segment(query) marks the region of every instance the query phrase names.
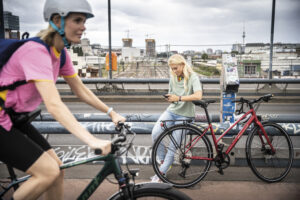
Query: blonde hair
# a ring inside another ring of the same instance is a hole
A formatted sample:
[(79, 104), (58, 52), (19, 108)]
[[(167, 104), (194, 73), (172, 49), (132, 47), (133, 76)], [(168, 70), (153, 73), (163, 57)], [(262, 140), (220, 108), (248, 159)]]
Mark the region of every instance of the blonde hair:
[(170, 66), (170, 65), (175, 64), (182, 64), (184, 65), (183, 69), (184, 83), (184, 88), (186, 92), (188, 90), (187, 86), (190, 75), (194, 72), (192, 68), (188, 65), (185, 59), (182, 55), (178, 54), (173, 54), (168, 60), (168, 64), (170, 68), (169, 67), (171, 78), (174, 83), (177, 78), (176, 74), (173, 72)]
[(47, 45), (52, 46), (54, 45), (54, 37), (57, 32), (56, 33), (55, 29), (52, 28), (50, 24), (49, 24), (48, 28), (40, 31), (37, 35), (37, 37), (41, 37), (39, 38), (44, 41)]

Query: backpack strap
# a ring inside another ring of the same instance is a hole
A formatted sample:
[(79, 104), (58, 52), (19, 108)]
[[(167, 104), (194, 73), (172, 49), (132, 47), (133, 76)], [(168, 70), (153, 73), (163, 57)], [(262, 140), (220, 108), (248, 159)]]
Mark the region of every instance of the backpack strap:
[(0, 88), (0, 92), (6, 90), (13, 90), (17, 87), (21, 85), (23, 85), (27, 83), (27, 81), (23, 80), (19, 81), (17, 81), (12, 84), (5, 86), (1, 86)]
[[(50, 55), (51, 51), (50, 53), (50, 46), (48, 45), (42, 40), (38, 37), (35, 37), (26, 39), (28, 41), (33, 41), (38, 43), (41, 44), (46, 47)], [(66, 54), (65, 49), (63, 49), (60, 56), (60, 67), (61, 69), (64, 65), (66, 61)]]
[(66, 54), (65, 49), (63, 49), (60, 56), (60, 69), (65, 65), (66, 59)]

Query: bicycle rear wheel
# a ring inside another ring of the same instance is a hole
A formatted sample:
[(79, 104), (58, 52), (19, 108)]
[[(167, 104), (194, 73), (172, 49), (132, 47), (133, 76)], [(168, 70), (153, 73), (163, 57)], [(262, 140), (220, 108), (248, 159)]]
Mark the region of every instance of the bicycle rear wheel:
[[(196, 184), (204, 178), (208, 172), (211, 165), (211, 160), (213, 156), (211, 144), (205, 135), (201, 137), (202, 131), (194, 126), (190, 125), (176, 125), (168, 129), (165, 130), (158, 138), (153, 147), (152, 152), (152, 164), (155, 172), (158, 177), (165, 182), (173, 184), (176, 187), (183, 188), (190, 187)], [(163, 157), (166, 162), (172, 163), (172, 165), (168, 167), (167, 173), (163, 175), (160, 170), (160, 167), (165, 167), (167, 166), (162, 166), (161, 159), (163, 153), (164, 155)]]
[(276, 182), (280, 181), (287, 176), (291, 168), (293, 160), (293, 147), (290, 138), (287, 133), (280, 125), (273, 123), (264, 123), (263, 126), (270, 141), (275, 151), (273, 151), (267, 141), (267, 140), (260, 127), (256, 127), (250, 134), (247, 140), (246, 147), (246, 153), (247, 161), (250, 167), (256, 176), (260, 179), (267, 182)]
[[(158, 183), (143, 183), (134, 186), (133, 197), (133, 199), (137, 199), (141, 200), (145, 199), (146, 200), (150, 199), (153, 200), (163, 199), (174, 200), (191, 200), (191, 198), (182, 192), (177, 190), (166, 184)], [(125, 195), (121, 192), (116, 193), (118, 194), (113, 195), (110, 199), (111, 200), (123, 200)]]

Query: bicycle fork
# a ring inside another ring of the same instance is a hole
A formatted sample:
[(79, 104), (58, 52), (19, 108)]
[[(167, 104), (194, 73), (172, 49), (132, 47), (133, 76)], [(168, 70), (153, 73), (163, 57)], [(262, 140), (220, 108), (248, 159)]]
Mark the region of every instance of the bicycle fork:
[[(130, 169), (129, 172), (122, 172), (121, 169), (120, 164), (118, 161), (116, 164), (117, 171), (122, 173), (115, 174), (115, 176), (118, 181), (119, 187), (122, 191), (123, 199), (128, 200), (134, 200), (134, 188), (135, 184), (134, 181), (136, 176), (138, 176), (139, 169)], [(130, 179), (129, 174), (131, 175), (133, 180), (133, 184), (130, 184)]]

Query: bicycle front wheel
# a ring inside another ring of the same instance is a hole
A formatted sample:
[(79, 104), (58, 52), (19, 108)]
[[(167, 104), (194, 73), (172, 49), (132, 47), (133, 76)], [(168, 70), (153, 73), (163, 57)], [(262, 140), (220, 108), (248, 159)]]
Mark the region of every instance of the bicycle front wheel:
[(158, 177), (165, 182), (173, 184), (176, 187), (184, 188), (193, 186), (205, 177), (211, 165), (212, 158), (213, 156), (211, 144), (205, 135), (203, 136), (201, 130), (194, 126), (190, 125), (175, 125), (165, 131), (159, 136), (152, 149), (152, 164), (155, 172)]
[[(246, 147), (246, 153), (247, 161), (250, 167), (256, 176), (260, 179), (267, 182), (276, 182), (280, 181), (287, 176), (291, 168), (293, 160), (293, 147), (290, 138), (287, 133), (280, 125), (273, 123), (264, 123), (263, 127), (266, 132), (267, 138), (263, 133), (262, 129), (260, 127), (256, 127), (250, 134), (247, 140)], [(270, 142), (268, 144), (267, 137)]]
[[(133, 194), (133, 198), (131, 199), (137, 200), (135, 199), (144, 200), (142, 199), (149, 200), (167, 199), (170, 200), (191, 200), (191, 198), (182, 192), (177, 190), (166, 184), (160, 183), (143, 183), (134, 186)], [(124, 195), (121, 191), (111, 197), (110, 200), (122, 200), (124, 199)]]

